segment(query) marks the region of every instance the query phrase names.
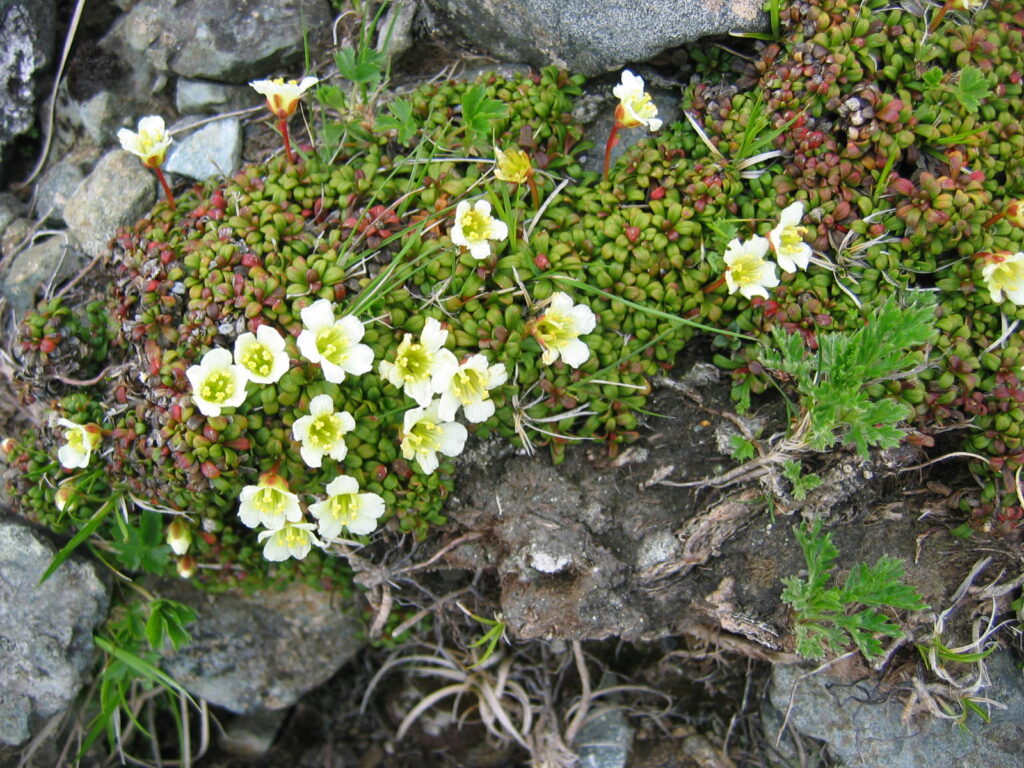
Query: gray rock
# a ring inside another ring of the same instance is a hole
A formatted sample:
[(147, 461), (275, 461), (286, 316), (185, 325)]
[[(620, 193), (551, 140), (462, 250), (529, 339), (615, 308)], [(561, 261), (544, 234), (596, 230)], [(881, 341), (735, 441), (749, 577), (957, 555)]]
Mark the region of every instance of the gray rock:
[[(0, 237), (2, 237), (10, 224), (18, 218), (24, 215), (27, 211), (25, 204), (20, 199), (9, 193), (5, 192), (0, 194)], [(4, 253), (1, 249), (0, 253)]]
[(0, 253), (5, 257), (9, 257), (19, 249), (23, 247), (35, 228), (35, 221), (20, 215), (7, 223), (0, 238)]
[(357, 620), (333, 608), (331, 595), (297, 583), (282, 591), (270, 591), (246, 596), (231, 594), (212, 595), (199, 592), (187, 583), (170, 582), (158, 588), (160, 594), (187, 604), (197, 611), (198, 619), (190, 627), (192, 642), (175, 652), (165, 651), (165, 670), (194, 695), (239, 714), (248, 714), (263, 710), (276, 710), (291, 706), (306, 692), (329, 678), (361, 648), (362, 624)]
[(109, 50), (119, 50), (133, 69), (138, 70), (140, 57), (157, 74), (155, 83), (160, 84), (159, 75), (169, 70), (179, 76), (235, 83), (241, 83), (275, 72), (299, 74), (303, 48), (303, 34), (323, 28), (330, 23), (330, 8), (327, 0), (185, 0), (172, 4), (159, 0), (142, 0), (117, 22), (103, 44)]
[(49, 66), (54, 44), (55, 20), (55, 0), (0, 0), (0, 150), (14, 138), (32, 127), (36, 117), (36, 100), (47, 82), (41, 75)]
[(104, 155), (90, 174), (78, 187), (65, 207), (64, 217), (72, 233), (89, 256), (95, 256), (105, 252), (118, 227), (131, 225), (151, 208), (156, 198), (156, 181), (151, 171), (147, 170), (135, 156), (122, 150), (113, 150)]
[(247, 760), (254, 760), (264, 755), (272, 746), (288, 711), (283, 710), (260, 711), (247, 715), (240, 715), (231, 720), (219, 735), (218, 744), (224, 751)]
[(33, 210), (36, 217), (56, 226), (64, 223), (63, 215), (64, 207), (76, 188), (85, 179), (85, 174), (79, 164), (73, 161), (63, 160), (49, 167), (40, 178), (36, 186)]
[(181, 78), (177, 81), (176, 92), (176, 108), (180, 114), (199, 114), (231, 111), (259, 105), (264, 99), (249, 86), (228, 85), (201, 80)]
[(757, 0), (736, 0), (730, 3), (674, 0), (520, 0), (513, 5), (495, 0), (429, 0), (459, 35), (503, 58), (528, 62), (536, 66), (556, 65), (585, 75), (595, 75), (618, 69), (627, 63), (644, 61), (666, 50), (708, 35), (725, 34), (731, 31), (757, 31), (767, 28), (767, 19)]
[(0, 271), (0, 295), (4, 296), (19, 319), (35, 304), (37, 290), (51, 283), (56, 284), (75, 275), (87, 262), (85, 255), (66, 234), (50, 237), (15, 254), (13, 258), (5, 261)]
[[(789, 721), (801, 734), (826, 741), (830, 750), (850, 768), (919, 768), (923, 766), (960, 766), (964, 768), (986, 768), (1022, 765), (1020, 747), (1024, 731), (1024, 691), (1021, 675), (1008, 651), (998, 650), (984, 661), (992, 684), (980, 694), (1004, 705), (1006, 709), (991, 708), (991, 720), (987, 725), (972, 715), (963, 731), (952, 721), (933, 718), (906, 724), (902, 722), (902, 703), (896, 699), (881, 694), (873, 680), (852, 681), (835, 679), (823, 673), (804, 678), (797, 686)], [(771, 702), (780, 712), (788, 709), (794, 681), (808, 670), (803, 667), (776, 665), (772, 671)]]
[(37, 583), (56, 552), (53, 544), (24, 522), (4, 515), (0, 519), (0, 655), (4, 660), (0, 667), (0, 743), (17, 746), (28, 740), (44, 721), (67, 708), (77, 695), (94, 656), (92, 634), (95, 627), (106, 616), (110, 593), (92, 565), (76, 557), (69, 558), (42, 586)]
[(579, 768), (626, 768), (633, 737), (633, 730), (621, 708), (604, 713), (586, 723), (577, 736), (576, 742)]
[[(108, 145), (116, 139), (116, 131), (121, 127), (130, 123), (125, 120), (126, 113), (134, 113), (135, 105), (121, 94), (116, 94), (110, 91), (101, 91), (81, 100), (69, 97), (63, 89), (56, 110), (58, 127), (63, 126), (80, 131), (94, 144), (100, 146)], [(66, 135), (64, 140), (71, 142), (73, 137)]]
[(241, 165), (242, 134), (240, 122), (235, 118), (226, 118), (205, 125), (191, 133), (176, 138), (170, 149), (164, 166), (167, 171), (199, 180), (203, 180), (213, 176), (232, 176)]

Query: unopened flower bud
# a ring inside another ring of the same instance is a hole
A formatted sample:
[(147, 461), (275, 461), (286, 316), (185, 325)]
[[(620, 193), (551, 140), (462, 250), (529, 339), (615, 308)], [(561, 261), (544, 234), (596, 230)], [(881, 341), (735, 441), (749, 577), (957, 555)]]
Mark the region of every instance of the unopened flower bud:
[(180, 519), (176, 519), (170, 523), (167, 529), (166, 539), (168, 544), (176, 555), (186, 555), (190, 547), (192, 539), (191, 532), (188, 525)]
[(185, 555), (178, 560), (176, 565), (178, 574), (181, 578), (186, 579), (190, 578), (195, 574), (197, 567), (197, 562), (193, 556), (189, 555)]
[(59, 511), (63, 512), (71, 502), (73, 507), (73, 499), (75, 494), (75, 490), (73, 486), (69, 484), (63, 484), (58, 487), (54, 497), (54, 501), (55, 505)]

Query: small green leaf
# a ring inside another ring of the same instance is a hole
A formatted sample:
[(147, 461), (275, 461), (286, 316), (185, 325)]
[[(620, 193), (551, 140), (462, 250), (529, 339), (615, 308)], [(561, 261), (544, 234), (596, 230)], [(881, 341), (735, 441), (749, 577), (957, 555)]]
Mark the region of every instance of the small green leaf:
[(982, 100), (991, 93), (991, 89), (982, 71), (976, 67), (968, 66), (960, 71), (958, 80), (954, 90), (954, 94), (964, 109), (970, 112), (976, 112), (979, 108)]
[(746, 438), (737, 434), (732, 434), (729, 438), (732, 449), (731, 457), (738, 461), (747, 461), (753, 459), (756, 454), (754, 444)]
[(927, 88), (933, 89), (939, 86), (943, 77), (943, 72), (938, 66), (934, 66), (922, 75), (922, 81)]

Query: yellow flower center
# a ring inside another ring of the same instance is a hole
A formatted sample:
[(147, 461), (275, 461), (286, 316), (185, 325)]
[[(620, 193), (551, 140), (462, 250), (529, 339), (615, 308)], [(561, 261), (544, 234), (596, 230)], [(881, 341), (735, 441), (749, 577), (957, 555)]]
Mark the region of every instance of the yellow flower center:
[(467, 241), (471, 243), (485, 241), (488, 237), (491, 227), (491, 217), (487, 214), (475, 209), (471, 209), (462, 216), (461, 222), (463, 234)]
[(439, 439), (441, 429), (437, 424), (427, 420), (421, 420), (415, 424), (410, 432), (405, 439), (408, 445), (412, 450), (416, 454), (433, 452), (437, 450), (440, 444)]
[(87, 451), (84, 438), (84, 430), (78, 429), (68, 430), (66, 434), (68, 445), (77, 452), (81, 453)]
[(264, 345), (260, 343), (254, 343), (247, 348), (243, 353), (240, 361), (243, 366), (258, 376), (265, 377), (269, 376), (272, 370), (274, 357), (270, 350)]
[(305, 529), (294, 526), (286, 526), (277, 534), (281, 539), (283, 544), (290, 548), (304, 545), (308, 542), (309, 532)]
[(221, 370), (213, 372), (207, 376), (200, 389), (200, 394), (203, 399), (212, 403), (223, 403), (230, 399), (235, 393), (235, 384), (234, 379), (228, 371)]
[(341, 365), (349, 356), (349, 343), (342, 329), (335, 324), (321, 329), (317, 332), (315, 341), (317, 349), (323, 358), (334, 365)]
[(1024, 262), (1012, 261), (1005, 261), (996, 266), (989, 279), (990, 284), (998, 288), (1013, 290), (1024, 281)]
[(325, 413), (314, 417), (309, 427), (308, 442), (313, 448), (325, 451), (329, 450), (343, 436), (343, 425), (340, 416), (336, 413)]
[(348, 525), (356, 519), (358, 512), (358, 507), (357, 494), (353, 493), (341, 494), (332, 497), (330, 501), (330, 514), (343, 525)]
[(536, 335), (538, 339), (544, 346), (556, 349), (561, 348), (578, 336), (573, 327), (571, 319), (559, 314), (549, 312), (539, 319), (536, 328)]
[(756, 255), (745, 254), (734, 260), (729, 269), (729, 270), (736, 284), (741, 286), (754, 284), (758, 283), (764, 260)]
[(781, 233), (780, 238), (781, 248), (786, 251), (790, 251), (795, 250), (803, 241), (807, 230), (804, 226), (786, 227)]
[(262, 514), (280, 515), (284, 514), (288, 505), (288, 500), (284, 493), (277, 489), (272, 487), (261, 487), (252, 498), (252, 503), (256, 510)]
[(416, 381), (429, 375), (430, 355), (426, 348), (421, 343), (411, 343), (406, 350), (398, 355), (395, 364), (401, 378), (405, 381)]
[(475, 402), (488, 399), (489, 393), (486, 386), (487, 378), (484, 373), (472, 368), (467, 368), (457, 372), (452, 379), (451, 386), (453, 394), (465, 405)]

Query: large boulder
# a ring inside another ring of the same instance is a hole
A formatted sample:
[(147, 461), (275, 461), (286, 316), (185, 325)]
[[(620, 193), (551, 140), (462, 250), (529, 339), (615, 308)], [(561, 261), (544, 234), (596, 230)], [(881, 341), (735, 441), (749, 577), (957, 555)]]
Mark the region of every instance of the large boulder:
[[(954, 720), (926, 716), (908, 723), (903, 702), (891, 695), (874, 680), (864, 678), (863, 669), (847, 665), (838, 665), (829, 670), (812, 674), (814, 667), (776, 665), (772, 670), (771, 703), (782, 713), (787, 713), (789, 725), (802, 734), (825, 741), (834, 755), (848, 766), (885, 766), (889, 768), (916, 768), (923, 766), (1021, 766), (1021, 739), (1024, 732), (1024, 686), (1016, 663), (1008, 651), (999, 650), (984, 660), (986, 684), (975, 696), (991, 719), (987, 723), (971, 714), (962, 726)], [(998, 703), (990, 707), (985, 702), (986, 698)]]
[(144, 167), (137, 157), (123, 150), (114, 150), (105, 154), (90, 174), (77, 188), (65, 205), (64, 218), (70, 230), (87, 254), (94, 257), (105, 252), (119, 227), (132, 224), (151, 208), (156, 198), (156, 180), (152, 173)]
[(0, 514), (0, 659), (0, 743), (16, 746), (24, 743), (50, 718), (66, 709), (77, 696), (94, 657), (93, 630), (105, 618), (109, 602), (109, 591), (92, 564), (76, 557), (69, 558), (44, 584), (38, 582), (57, 550), (47, 537), (17, 518)]
[(104, 41), (104, 47), (121, 55), (135, 73), (149, 67), (157, 73), (151, 84), (162, 88), (161, 74), (169, 71), (180, 76), (239, 84), (270, 73), (300, 74), (304, 35), (325, 28), (330, 22), (330, 7), (327, 0), (185, 0), (171, 4), (163, 0), (142, 0), (117, 22)]
[(428, 0), (448, 21), (457, 34), (503, 58), (528, 62), (536, 66), (555, 65), (589, 76), (616, 70), (628, 63), (644, 61), (666, 50), (706, 36), (738, 31), (758, 31), (768, 26), (759, 0), (734, 0), (730, 2), (690, 0), (539, 0)]
[[(55, 22), (55, 0), (0, 0), (0, 151), (17, 136), (28, 130), (34, 123), (36, 116), (36, 100), (47, 81), (42, 76), (50, 65), (54, 42)], [(0, 178), (4, 174), (0, 164)]]
[(281, 591), (260, 592), (250, 595), (201, 593), (186, 581), (158, 586), (159, 595), (190, 605), (197, 613), (197, 620), (188, 627), (192, 641), (175, 652), (167, 651), (163, 669), (193, 694), (241, 715), (290, 707), (306, 692), (328, 679), (362, 647), (363, 624), (332, 604), (332, 595), (297, 583)]

